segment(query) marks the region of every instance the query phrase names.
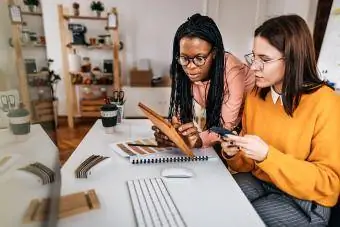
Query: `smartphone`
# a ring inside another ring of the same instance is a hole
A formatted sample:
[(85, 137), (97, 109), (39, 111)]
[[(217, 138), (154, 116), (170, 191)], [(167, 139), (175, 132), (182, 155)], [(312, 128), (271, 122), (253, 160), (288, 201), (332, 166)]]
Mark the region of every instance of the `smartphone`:
[(235, 134), (231, 131), (227, 129), (220, 127), (213, 127), (209, 129), (209, 130), (218, 134), (223, 137), (229, 134), (230, 134), (234, 135)]

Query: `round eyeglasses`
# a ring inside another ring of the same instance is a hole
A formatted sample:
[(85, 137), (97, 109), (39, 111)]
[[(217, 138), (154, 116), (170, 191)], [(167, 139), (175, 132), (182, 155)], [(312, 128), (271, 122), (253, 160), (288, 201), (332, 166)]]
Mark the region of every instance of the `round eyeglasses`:
[(269, 61), (264, 61), (260, 59), (255, 59), (255, 57), (254, 53), (251, 53), (244, 56), (246, 61), (248, 65), (257, 70), (262, 72), (264, 69), (264, 65), (269, 63), (284, 59), (284, 57), (281, 57), (277, 59), (267, 60)]
[(206, 62), (207, 59), (212, 52), (212, 50), (215, 48), (212, 48), (207, 55), (204, 56), (200, 55), (194, 57), (180, 56), (177, 59), (178, 63), (183, 66), (188, 66), (190, 62), (192, 62), (198, 67), (203, 66)]

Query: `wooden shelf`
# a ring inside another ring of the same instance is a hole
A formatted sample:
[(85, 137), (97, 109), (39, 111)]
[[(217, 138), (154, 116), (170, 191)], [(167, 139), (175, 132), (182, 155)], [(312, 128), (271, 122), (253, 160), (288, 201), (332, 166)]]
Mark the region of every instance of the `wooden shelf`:
[(113, 49), (113, 45), (86, 45), (70, 44), (72, 43), (66, 45), (68, 46), (66, 47), (70, 48), (74, 47), (75, 48), (79, 47), (84, 48), (86, 48), (90, 50), (96, 49), (103, 50), (111, 50)]
[(42, 13), (40, 12), (22, 12), (21, 11), (22, 15), (37, 16), (42, 16)]
[(22, 47), (27, 48), (33, 48), (37, 47), (38, 48), (42, 48), (40, 47), (46, 48), (46, 45), (44, 44), (23, 44)]
[(81, 16), (67, 15), (62, 16), (65, 17), (63, 18), (67, 20), (71, 19), (86, 20), (92, 20), (107, 21), (108, 18), (106, 17), (102, 17), (86, 16)]

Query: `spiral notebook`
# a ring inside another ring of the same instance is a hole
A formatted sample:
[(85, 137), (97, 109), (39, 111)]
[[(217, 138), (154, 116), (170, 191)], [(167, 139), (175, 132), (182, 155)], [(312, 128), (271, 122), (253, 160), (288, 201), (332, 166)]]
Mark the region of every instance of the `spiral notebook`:
[(190, 157), (186, 155), (177, 148), (140, 147), (135, 147), (127, 145), (130, 143), (145, 143), (152, 144), (152, 139), (142, 139), (134, 141), (128, 141), (110, 144), (110, 148), (122, 156), (129, 159), (130, 163), (135, 164), (149, 164), (162, 163), (185, 162), (201, 162), (210, 160), (218, 157), (212, 148), (208, 148), (192, 149), (195, 157)]

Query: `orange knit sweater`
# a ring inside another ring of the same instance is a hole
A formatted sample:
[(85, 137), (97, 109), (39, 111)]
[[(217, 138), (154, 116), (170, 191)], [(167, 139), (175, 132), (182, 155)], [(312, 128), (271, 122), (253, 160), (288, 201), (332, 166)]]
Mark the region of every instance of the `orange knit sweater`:
[(271, 182), (283, 191), (290, 195), (300, 199), (313, 201), (325, 206), (332, 206), (336, 204), (340, 190), (340, 97), (328, 87), (324, 86), (314, 93), (303, 95), (298, 107), (294, 112), (293, 117), (289, 117), (285, 112), (280, 100), (274, 104), (269, 91), (265, 101), (256, 96), (253, 92), (247, 96), (243, 117), (244, 134), (256, 135), (263, 139), (269, 146), (268, 156), (264, 161), (257, 163), (250, 159), (245, 157), (242, 152), (239, 153), (227, 161), (231, 169), (240, 172), (252, 172), (253, 175), (262, 180), (267, 182)]

